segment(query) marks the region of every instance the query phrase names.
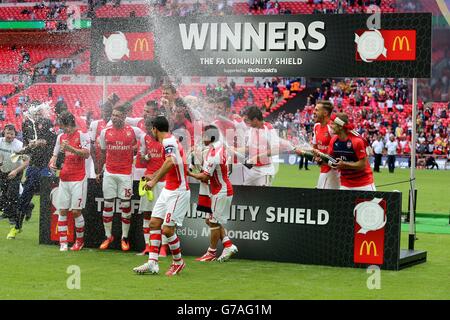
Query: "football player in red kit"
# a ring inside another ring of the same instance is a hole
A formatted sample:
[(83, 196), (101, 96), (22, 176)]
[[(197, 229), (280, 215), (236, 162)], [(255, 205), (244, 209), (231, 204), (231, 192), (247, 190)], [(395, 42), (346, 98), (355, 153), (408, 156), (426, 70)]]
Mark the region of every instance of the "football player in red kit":
[(52, 157), (49, 162), (49, 168), (56, 170), (56, 163), (58, 154), (63, 152), (65, 154), (62, 168), (59, 175), (60, 180), (57, 195), (57, 209), (59, 210), (58, 225), (58, 231), (60, 238), (60, 251), (68, 251), (67, 232), (67, 214), (70, 209), (74, 216), (76, 231), (76, 241), (71, 250), (78, 251), (82, 249), (84, 245), (84, 219), (81, 211), (85, 205), (87, 194), (87, 187), (85, 163), (90, 154), (89, 149), (90, 142), (87, 134), (84, 134), (76, 128), (75, 117), (70, 113), (64, 110), (59, 117), (60, 125), (64, 132), (60, 134), (57, 138)]
[[(212, 213), (207, 215), (206, 223), (210, 228), (210, 245), (206, 253), (202, 257), (195, 259), (198, 261), (212, 261), (216, 260), (220, 262), (226, 261), (233, 255), (238, 252), (237, 248), (232, 242), (227, 235), (223, 225), (227, 223), (230, 212), (233, 195), (233, 188), (228, 177), (227, 158), (225, 147), (219, 139), (220, 136), (218, 128), (212, 125), (207, 125), (204, 130), (203, 141), (208, 150), (203, 167), (202, 172), (198, 173), (189, 173), (187, 174), (203, 182), (209, 182), (211, 197), (211, 207)], [(221, 239), (224, 247), (222, 254), (217, 259), (217, 243)]]
[[(323, 153), (327, 153), (330, 142), (334, 134), (331, 125), (330, 117), (333, 110), (333, 105), (328, 101), (318, 101), (315, 106), (314, 113), (316, 120), (313, 131), (314, 132), (312, 144), (314, 149), (316, 149)], [(316, 161), (320, 164), (320, 173), (317, 185), (317, 189), (339, 189), (340, 187), (338, 171), (333, 169), (326, 164), (322, 163), (321, 157), (316, 157)]]
[(338, 161), (332, 168), (338, 169), (340, 173), (340, 190), (351, 190), (376, 191), (374, 183), (372, 170), (368, 161), (367, 144), (363, 138), (352, 132), (353, 127), (349, 122), (348, 116), (344, 113), (339, 113), (334, 117), (332, 117), (332, 127), (336, 135), (331, 139), (327, 153)]
[[(103, 193), (105, 201), (104, 205), (103, 218), (106, 239), (99, 248), (103, 250), (107, 249), (114, 239), (111, 233), (112, 227), (114, 202), (116, 198), (120, 198), (120, 206), (122, 218), (122, 232), (121, 247), (124, 252), (129, 250), (128, 234), (130, 229), (132, 188), (133, 184), (132, 173), (132, 169), (134, 149), (143, 132), (138, 128), (125, 125), (126, 109), (122, 106), (114, 108), (111, 116), (112, 126), (104, 128), (101, 132), (99, 142), (103, 152), (96, 172), (98, 182), (103, 173)], [(103, 172), (103, 164), (105, 164), (104, 173)]]
[(181, 226), (189, 208), (190, 202), (190, 190), (187, 178), (187, 163), (183, 148), (181, 144), (169, 131), (169, 121), (164, 116), (159, 116), (153, 119), (152, 133), (163, 146), (164, 150), (164, 162), (162, 166), (147, 183), (148, 188), (152, 188), (160, 181), (162, 177), (166, 177), (166, 184), (154, 206), (150, 223), (150, 250), (148, 262), (132, 270), (140, 274), (146, 273), (155, 274), (159, 273), (158, 255), (162, 232), (167, 236), (169, 243), (169, 247), (173, 257), (173, 261), (166, 275), (171, 276), (178, 274), (184, 269), (185, 265), (181, 252), (180, 241), (176, 233), (176, 228)]

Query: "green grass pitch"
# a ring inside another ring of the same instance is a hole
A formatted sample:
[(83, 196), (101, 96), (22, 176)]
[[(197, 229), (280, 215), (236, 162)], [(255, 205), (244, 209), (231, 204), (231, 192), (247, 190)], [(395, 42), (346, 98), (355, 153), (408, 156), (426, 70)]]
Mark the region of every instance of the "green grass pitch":
[[(450, 246), (450, 235), (419, 233), (415, 248), (428, 250), (428, 262), (397, 272), (381, 270), (380, 289), (369, 290), (366, 284), (370, 275), (363, 269), (343, 268), (243, 260), (236, 258), (224, 264), (214, 263), (204, 264), (194, 261), (194, 257), (186, 257), (187, 265), (182, 274), (171, 279), (163, 275), (169, 265), (170, 257), (161, 261), (162, 274), (155, 276), (141, 276), (133, 274), (131, 269), (146, 260), (132, 253), (86, 249), (80, 252), (59, 252), (56, 246), (38, 245), (38, 204), (32, 219), (24, 225), (23, 232), (14, 240), (5, 240), (9, 227), (6, 221), (0, 221), (0, 299), (148, 299), (152, 300), (171, 299), (322, 299), (450, 299), (450, 256), (447, 251)], [(450, 171), (417, 171), (417, 184), (419, 191), (418, 212), (448, 214), (449, 210), (448, 191), (450, 187)], [(310, 171), (299, 171), (296, 167), (282, 166), (274, 184), (280, 186), (313, 187), (317, 179), (318, 169), (312, 166)], [(409, 170), (397, 170), (393, 176), (385, 170), (375, 176), (377, 185), (409, 179)], [(72, 265), (80, 267), (80, 289), (69, 289), (66, 284), (70, 276), (66, 271)], [(401, 190), (405, 199), (408, 183), (379, 189), (384, 190)], [(402, 233), (402, 249), (407, 247), (407, 233)], [(406, 203), (404, 198), (404, 212)]]

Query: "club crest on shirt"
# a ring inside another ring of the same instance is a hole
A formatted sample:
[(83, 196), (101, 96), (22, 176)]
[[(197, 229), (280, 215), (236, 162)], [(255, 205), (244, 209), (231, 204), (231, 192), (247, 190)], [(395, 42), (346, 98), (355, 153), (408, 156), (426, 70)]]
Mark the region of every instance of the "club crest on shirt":
[(347, 148), (350, 149), (351, 149), (352, 145), (351, 141), (348, 141), (347, 144)]
[(127, 131), (126, 135), (128, 136), (126, 137), (130, 137), (131, 136), (131, 132)]
[(173, 146), (166, 146), (165, 149), (165, 153), (167, 154), (171, 154), (175, 151), (175, 147)]

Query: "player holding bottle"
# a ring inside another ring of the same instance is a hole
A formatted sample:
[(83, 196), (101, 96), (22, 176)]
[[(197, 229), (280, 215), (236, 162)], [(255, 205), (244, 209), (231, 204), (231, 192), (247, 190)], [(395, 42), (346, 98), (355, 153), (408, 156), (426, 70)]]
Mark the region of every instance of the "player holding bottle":
[(349, 190), (376, 191), (374, 183), (372, 170), (368, 160), (367, 145), (364, 139), (353, 132), (353, 127), (349, 122), (347, 114), (343, 113), (339, 113), (331, 118), (333, 122), (332, 124), (333, 130), (336, 134), (331, 140), (329, 145), (328, 154), (336, 159), (337, 163), (331, 167), (340, 170), (340, 190)]
[[(321, 153), (327, 153), (330, 142), (334, 134), (331, 125), (330, 117), (334, 106), (328, 101), (317, 101), (314, 111), (314, 114), (316, 118), (316, 122), (313, 130), (314, 134), (312, 143), (314, 149), (318, 149)], [(321, 164), (320, 169), (320, 173), (317, 185), (317, 189), (339, 189), (340, 186), (339, 181), (339, 175), (337, 170), (334, 170), (324, 163), (320, 157), (316, 157), (315, 159), (318, 164)]]

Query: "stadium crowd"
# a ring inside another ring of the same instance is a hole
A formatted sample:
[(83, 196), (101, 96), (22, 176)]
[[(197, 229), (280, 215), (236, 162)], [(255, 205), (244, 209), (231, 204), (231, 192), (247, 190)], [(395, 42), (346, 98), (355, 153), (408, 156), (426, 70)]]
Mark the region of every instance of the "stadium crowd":
[[(310, 138), (314, 122), (313, 115), (314, 104), (318, 100), (329, 100), (335, 107), (336, 111), (348, 113), (355, 125), (356, 130), (372, 144), (380, 136), (384, 136), (384, 143), (388, 142), (391, 135), (393, 135), (398, 146), (396, 151), (396, 155), (408, 155), (412, 151), (410, 146), (412, 125), (411, 102), (408, 98), (409, 93), (406, 81), (402, 79), (372, 79), (338, 80), (332, 79), (323, 81), (321, 86), (309, 95), (306, 106), (295, 113), (280, 112), (274, 123), (275, 127), (281, 130), (284, 136), (295, 135), (298, 130), (303, 130)], [(416, 150), (419, 155), (431, 154), (445, 157), (450, 155), (449, 136), (449, 128), (450, 122), (449, 113), (450, 103), (424, 103), (419, 99), (417, 125), (419, 138)]]

